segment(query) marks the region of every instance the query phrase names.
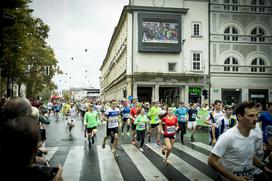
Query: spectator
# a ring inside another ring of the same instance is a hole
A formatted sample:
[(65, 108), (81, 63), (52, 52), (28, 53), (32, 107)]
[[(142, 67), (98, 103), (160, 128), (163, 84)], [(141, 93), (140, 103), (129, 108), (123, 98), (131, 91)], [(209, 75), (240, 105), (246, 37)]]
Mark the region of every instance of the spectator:
[[(31, 117), (19, 117), (15, 119), (10, 120), (1, 128), (0, 135), (0, 161), (2, 166), (1, 169), (1, 179), (5, 178), (8, 180), (26, 180), (31, 181), (37, 180), (41, 181), (46, 180), (51, 180), (45, 172), (41, 169), (35, 169), (33, 166), (33, 162), (36, 154), (38, 150), (38, 144), (40, 140), (40, 136), (39, 127), (36, 120)], [(62, 167), (59, 165), (59, 169), (56, 175), (53, 179), (53, 181), (62, 181)]]
[(31, 115), (32, 111), (32, 107), (30, 103), (27, 99), (23, 98), (11, 98), (6, 104), (4, 112), (5, 112), (5, 117), (8, 121), (9, 120), (16, 118), (20, 116), (27, 116)]

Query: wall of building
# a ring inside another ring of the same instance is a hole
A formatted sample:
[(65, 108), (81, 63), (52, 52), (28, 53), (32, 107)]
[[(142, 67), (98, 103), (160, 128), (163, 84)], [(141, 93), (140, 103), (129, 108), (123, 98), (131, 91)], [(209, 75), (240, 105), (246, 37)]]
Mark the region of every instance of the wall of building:
[[(228, 4), (223, 4), (224, 1), (220, 0), (213, 0), (210, 7), (211, 11), (210, 16), (211, 45), (210, 49), (211, 55), (210, 59), (211, 71), (211, 102), (217, 99), (221, 100), (224, 96), (224, 90), (240, 91), (241, 97), (241, 101), (248, 101), (250, 98), (250, 92), (253, 90), (263, 90), (268, 92), (268, 101), (271, 100), (272, 95), (271, 91), (272, 87), (272, 54), (271, 50), (272, 42), (272, 18), (271, 14), (272, 10), (271, 5), (272, 2), (268, 0), (265, 1), (265, 7), (270, 6), (269, 8), (264, 8), (264, 11), (260, 11), (259, 6), (251, 5), (251, 1), (243, 0), (238, 1), (238, 5)], [(265, 63), (265, 72), (252, 72), (252, 61), (257, 58), (262, 59)], [(238, 64), (234, 72), (232, 66), (229, 71), (227, 71), (223, 68), (226, 67), (225, 60), (230, 57), (234, 57), (231, 59), (236, 59)], [(236, 29), (238, 33), (236, 34), (233, 33), (227, 34), (231, 39), (227, 41), (225, 31), (227, 27), (232, 27)], [(257, 27), (264, 30), (264, 35), (259, 36), (251, 35), (252, 30)], [(237, 41), (233, 41), (232, 36), (237, 36)], [(258, 41), (261, 37), (265, 38), (265, 41)], [(252, 41), (252, 38), (257, 38), (256, 42)], [(237, 11), (232, 9), (237, 7)], [(252, 11), (256, 8), (256, 11)]]
[[(115, 99), (120, 98), (119, 93), (115, 93), (116, 91), (115, 89), (119, 90), (121, 88), (118, 88), (114, 86), (115, 82), (121, 78), (123, 77), (126, 72), (127, 66), (127, 47), (128, 25), (128, 19), (126, 16), (123, 22), (120, 26), (120, 30), (113, 41), (112, 47), (109, 51), (109, 56), (105, 60), (104, 65), (101, 70), (101, 75), (100, 79), (101, 83), (101, 93), (102, 97), (113, 99)], [(110, 91), (107, 90), (110, 89)]]

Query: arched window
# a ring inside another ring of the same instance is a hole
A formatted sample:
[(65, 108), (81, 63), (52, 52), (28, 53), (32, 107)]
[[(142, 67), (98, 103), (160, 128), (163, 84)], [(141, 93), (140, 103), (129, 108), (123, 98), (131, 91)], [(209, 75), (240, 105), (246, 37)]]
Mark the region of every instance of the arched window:
[(238, 0), (224, 0), (224, 5), (225, 3), (224, 8), (224, 10), (228, 11), (232, 11), (230, 10), (234, 11), (238, 11)]
[(238, 35), (238, 31), (235, 27), (232, 26), (228, 27), (224, 30), (224, 32), (225, 36), (224, 34), (224, 40), (229, 41), (238, 41), (238, 36), (234, 36), (237, 35)]
[(251, 6), (251, 11), (257, 12), (255, 11), (264, 12), (265, 12), (265, 8), (261, 6), (264, 6), (265, 4), (264, 0), (252, 0), (251, 2), (252, 8)]
[(253, 60), (251, 64), (252, 65), (257, 67), (251, 67), (251, 72), (265, 72), (265, 67), (258, 67), (261, 66), (265, 65), (265, 61), (264, 60), (260, 58), (257, 58)]
[(232, 66), (234, 65), (238, 65), (238, 62), (234, 57), (231, 57), (227, 58), (224, 62), (224, 71), (228, 71), (237, 72), (238, 70), (238, 66)]
[(265, 36), (264, 30), (258, 27), (256, 28), (254, 28), (251, 32), (252, 37), (251, 38), (251, 42), (265, 42), (265, 39), (264, 34)]

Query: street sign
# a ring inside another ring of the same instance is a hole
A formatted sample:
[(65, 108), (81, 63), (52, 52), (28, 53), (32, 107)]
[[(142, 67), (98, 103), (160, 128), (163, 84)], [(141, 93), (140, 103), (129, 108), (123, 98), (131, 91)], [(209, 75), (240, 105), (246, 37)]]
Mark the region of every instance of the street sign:
[(128, 98), (131, 102), (133, 100), (133, 96), (128, 96)]

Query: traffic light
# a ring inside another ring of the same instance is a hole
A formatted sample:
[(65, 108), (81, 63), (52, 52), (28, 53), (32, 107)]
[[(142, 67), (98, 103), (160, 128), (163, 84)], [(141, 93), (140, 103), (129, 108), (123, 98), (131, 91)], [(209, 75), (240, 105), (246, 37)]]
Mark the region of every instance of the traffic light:
[(125, 89), (123, 89), (123, 98), (126, 98), (127, 96), (127, 90)]
[(204, 99), (207, 99), (209, 95), (209, 91), (205, 89), (203, 91), (202, 89), (202, 94), (204, 97)]

